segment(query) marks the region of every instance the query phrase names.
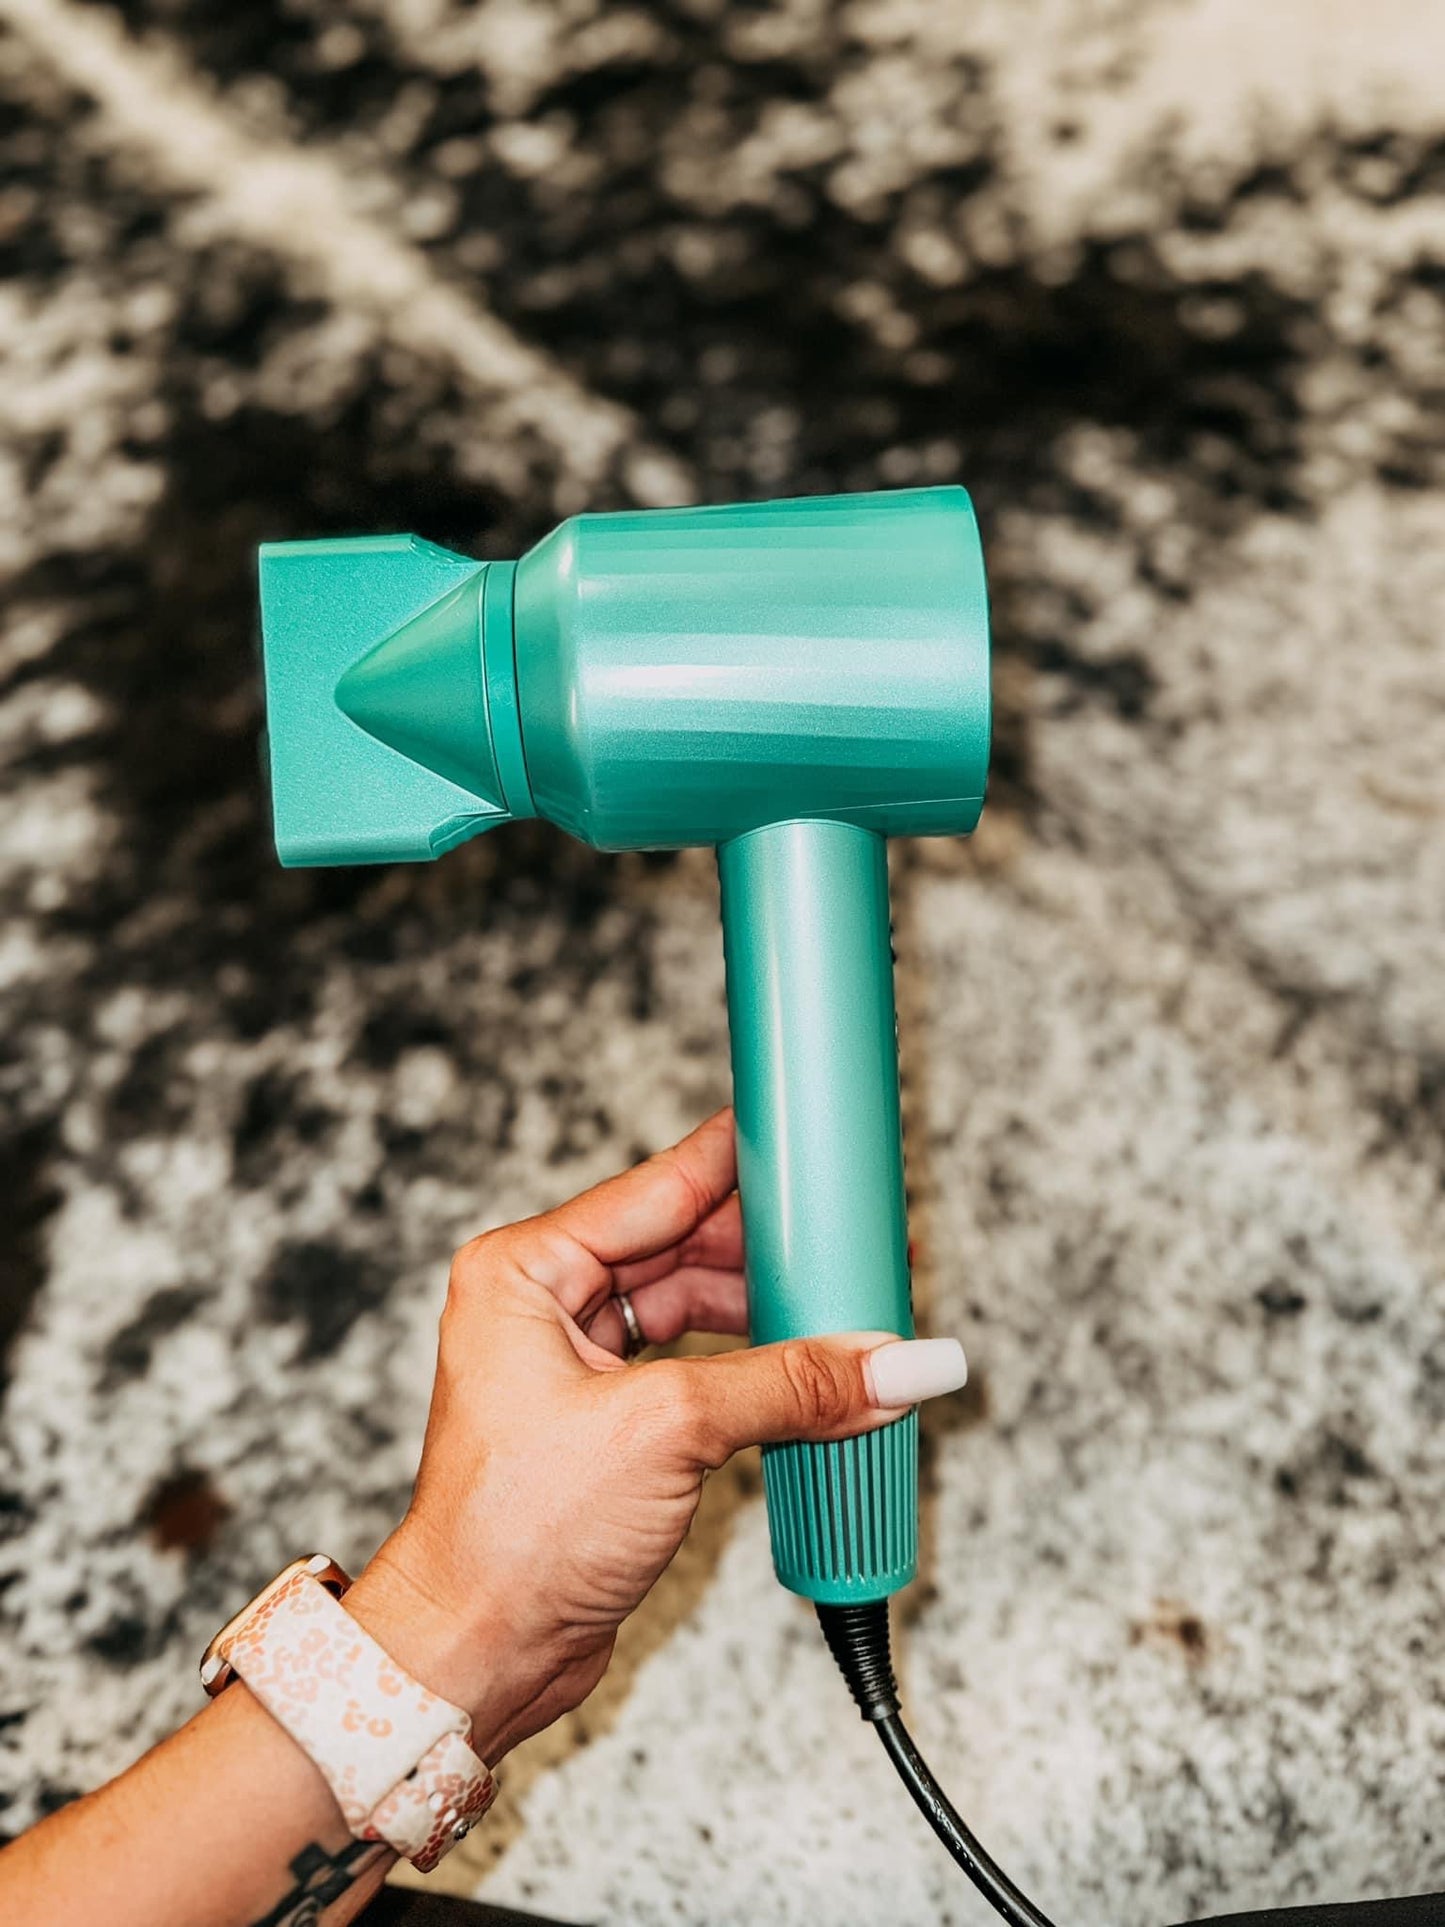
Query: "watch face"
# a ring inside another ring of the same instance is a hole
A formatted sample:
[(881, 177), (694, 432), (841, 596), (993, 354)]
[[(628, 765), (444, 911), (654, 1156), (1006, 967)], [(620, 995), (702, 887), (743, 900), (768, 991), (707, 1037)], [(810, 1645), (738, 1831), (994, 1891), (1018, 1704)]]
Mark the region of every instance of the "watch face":
[(234, 1676), (227, 1657), (236, 1637), (252, 1616), (297, 1575), (304, 1573), (314, 1577), (339, 1599), (349, 1587), (350, 1581), (343, 1569), (325, 1555), (316, 1554), (293, 1561), (243, 1607), (215, 1636), (207, 1647), (200, 1666), (201, 1682), (208, 1696), (214, 1698), (229, 1684)]

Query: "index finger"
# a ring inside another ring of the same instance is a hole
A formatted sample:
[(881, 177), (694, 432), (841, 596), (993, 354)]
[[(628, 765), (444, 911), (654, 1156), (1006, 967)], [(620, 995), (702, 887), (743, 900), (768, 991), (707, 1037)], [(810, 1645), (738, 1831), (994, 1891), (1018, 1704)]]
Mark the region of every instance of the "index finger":
[(545, 1214), (607, 1266), (657, 1253), (686, 1237), (731, 1193), (737, 1180), (733, 1112), (726, 1108), (714, 1114), (679, 1143), (657, 1153), (629, 1171), (612, 1178)]

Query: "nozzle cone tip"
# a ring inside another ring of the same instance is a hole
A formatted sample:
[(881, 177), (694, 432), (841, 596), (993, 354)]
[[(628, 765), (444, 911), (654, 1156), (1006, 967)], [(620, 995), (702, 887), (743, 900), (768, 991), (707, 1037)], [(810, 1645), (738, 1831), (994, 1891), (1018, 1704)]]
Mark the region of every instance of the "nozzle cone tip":
[(274, 834), (278, 853), (287, 866), (429, 860), (471, 836), (508, 820), (495, 772), (480, 659), (478, 603), (495, 569), (405, 534), (266, 544), (259, 557)]
[(484, 568), (421, 611), (359, 659), (343, 674), (335, 693), (339, 709), (368, 734), (505, 813), (503, 790), (492, 751), (481, 653), (480, 592)]

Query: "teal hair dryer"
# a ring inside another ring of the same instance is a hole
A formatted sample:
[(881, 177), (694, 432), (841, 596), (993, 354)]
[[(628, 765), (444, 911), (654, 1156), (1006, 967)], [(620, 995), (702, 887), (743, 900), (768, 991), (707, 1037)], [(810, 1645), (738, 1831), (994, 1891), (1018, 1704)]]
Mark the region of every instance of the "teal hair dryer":
[[(475, 562), (408, 536), (270, 544), (260, 560), (275, 841), (287, 865), (431, 859), (484, 830), (538, 815), (602, 851), (717, 846), (750, 1314), (754, 1342), (857, 1329), (912, 1333), (885, 838), (970, 832), (982, 807), (990, 736), (987, 589), (976, 522), (965, 490), (947, 487), (709, 508), (576, 515), (516, 562)], [(827, 1607), (883, 1601), (914, 1576), (917, 1548), (917, 1417), (913, 1414), (861, 1439), (768, 1448), (764, 1468), (774, 1559), (783, 1584)]]

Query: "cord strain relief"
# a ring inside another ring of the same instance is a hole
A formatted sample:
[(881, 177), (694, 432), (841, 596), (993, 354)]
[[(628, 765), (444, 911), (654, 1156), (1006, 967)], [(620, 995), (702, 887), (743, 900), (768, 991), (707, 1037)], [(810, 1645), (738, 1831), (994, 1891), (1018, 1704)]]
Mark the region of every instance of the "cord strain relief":
[(818, 1603), (816, 1611), (826, 1642), (864, 1719), (875, 1722), (895, 1716), (900, 1710), (898, 1691), (892, 1667), (888, 1604), (887, 1599), (861, 1604), (832, 1605)]

